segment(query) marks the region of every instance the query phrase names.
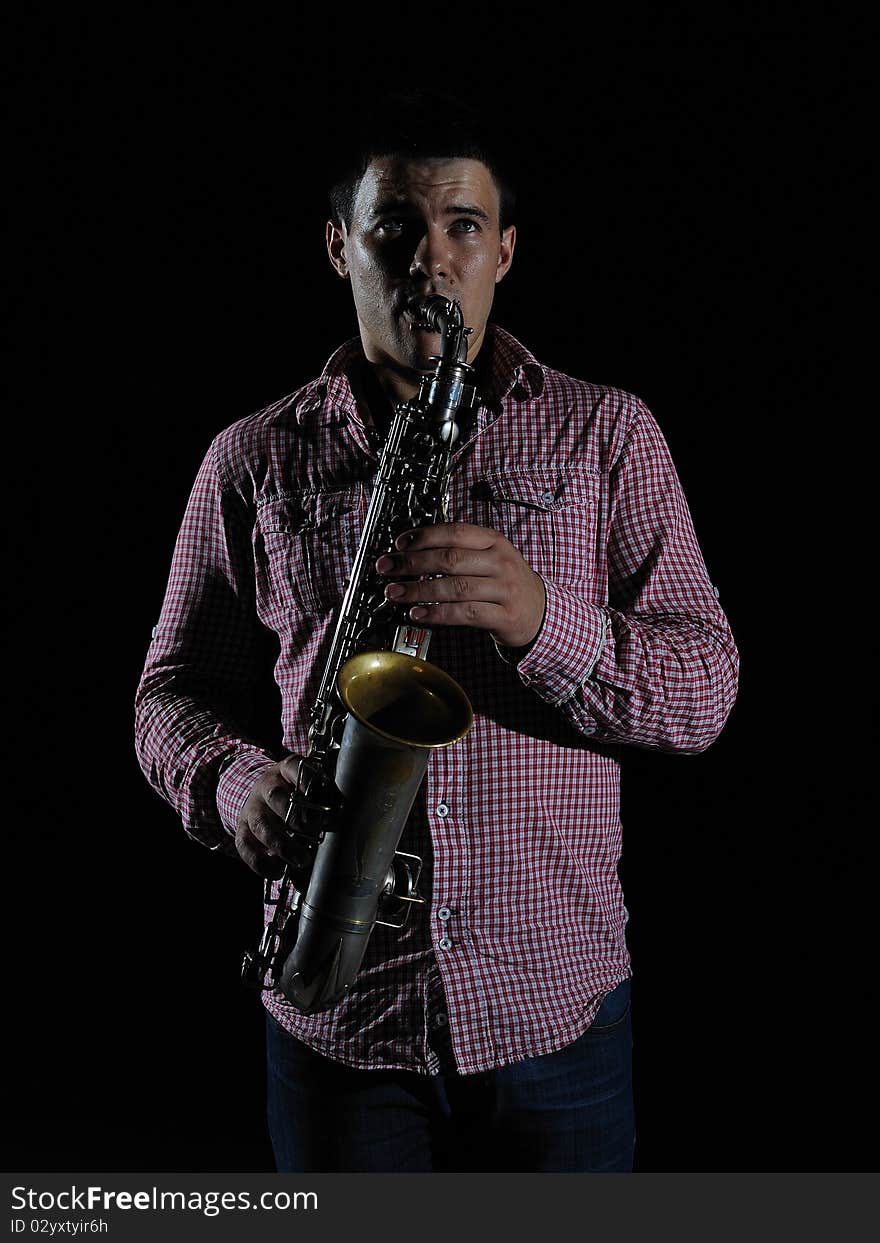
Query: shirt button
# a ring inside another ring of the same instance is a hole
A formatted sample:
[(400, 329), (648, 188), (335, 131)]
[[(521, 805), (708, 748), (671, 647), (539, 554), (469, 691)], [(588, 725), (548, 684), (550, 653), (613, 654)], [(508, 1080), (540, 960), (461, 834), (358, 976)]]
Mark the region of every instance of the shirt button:
[(439, 948), (444, 950), (448, 950), (452, 948), (452, 941), (448, 937), (444, 936), (439, 940), (438, 944)]
[(444, 1013), (438, 1013), (434, 1020), (434, 1025), (439, 1028), (445, 1027), (448, 1023), (448, 1016)]
[(720, 594), (719, 590), (717, 586), (713, 586), (713, 592), (714, 596), (716, 599), (720, 598)]
[(441, 817), (446, 817), (449, 813), (449, 808), (446, 803), (441, 801), (436, 807), (436, 813)]
[(152, 629), (151, 633), (151, 637), (154, 638), (156, 637), (158, 628), (157, 626), (153, 626)]
[(541, 500), (544, 504), (549, 505), (553, 503), (554, 499), (554, 493), (548, 490), (541, 493)]
[(444, 921), (448, 920), (451, 916), (451, 910), (448, 906), (444, 906), (439, 909), (437, 913), (439, 919)]

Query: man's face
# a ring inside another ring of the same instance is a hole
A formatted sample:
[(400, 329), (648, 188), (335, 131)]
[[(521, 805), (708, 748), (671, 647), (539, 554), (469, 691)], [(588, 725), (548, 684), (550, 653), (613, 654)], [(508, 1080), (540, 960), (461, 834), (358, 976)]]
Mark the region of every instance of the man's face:
[(430, 356), (439, 352), (440, 336), (418, 327), (407, 305), (414, 295), (439, 294), (461, 303), (465, 325), (475, 330), (468, 338), (468, 359), (472, 362), (482, 344), (496, 286), (510, 267), (515, 240), (513, 226), (500, 233), (498, 191), (488, 168), (476, 159), (409, 161), (396, 157), (382, 157), (369, 164), (356, 195), (351, 227), (327, 225), (328, 252), (336, 271), (350, 281), (365, 353), (369, 361), (405, 371), (428, 369)]

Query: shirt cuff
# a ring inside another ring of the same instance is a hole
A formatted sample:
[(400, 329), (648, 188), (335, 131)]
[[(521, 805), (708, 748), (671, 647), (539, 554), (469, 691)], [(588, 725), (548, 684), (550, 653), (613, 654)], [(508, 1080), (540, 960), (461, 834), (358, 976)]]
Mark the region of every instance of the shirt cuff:
[(244, 803), (258, 777), (273, 766), (275, 761), (258, 751), (250, 751), (236, 754), (224, 767), (218, 779), (216, 801), (221, 820), (225, 829), (231, 836), (235, 836), (239, 816)]
[(545, 580), (546, 607), (542, 626), (531, 647), (515, 666), (521, 681), (553, 706), (557, 706), (571, 697), (593, 672), (603, 652), (608, 624), (607, 615), (601, 607), (587, 602), (570, 590)]

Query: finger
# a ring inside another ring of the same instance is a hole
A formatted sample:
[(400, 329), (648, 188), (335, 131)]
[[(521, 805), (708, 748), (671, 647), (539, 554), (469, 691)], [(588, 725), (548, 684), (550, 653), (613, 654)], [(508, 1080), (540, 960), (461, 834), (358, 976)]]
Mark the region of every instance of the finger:
[(249, 813), (244, 819), (244, 827), (258, 850), (262, 849), (266, 856), (280, 859), (284, 863), (298, 866), (302, 863), (303, 843), (290, 831), (296, 824), (290, 825), (267, 809)]
[(468, 574), (489, 577), (504, 573), (505, 563), (495, 546), (477, 549), (443, 545), (432, 548), (411, 550), (384, 555), (377, 560), (376, 568), (379, 573), (389, 577), (414, 577), (439, 574)]
[(245, 818), (245, 826), (251, 834), (269, 853), (284, 858), (288, 842), (288, 835), (283, 817), (276, 815), (266, 804), (250, 811)]
[(504, 603), (510, 598), (510, 583), (500, 577), (456, 576), (433, 578), (426, 581), (402, 582), (390, 583), (385, 590), (385, 597), (400, 605), (425, 604), (452, 602)]
[(281, 822), (282, 829), (287, 820), (291, 797), (295, 789), (295, 783), (279, 783), (271, 787), (264, 795), (265, 802), (270, 810)]
[(454, 546), (466, 548), (487, 548), (500, 539), (504, 539), (500, 532), (468, 523), (441, 523), (430, 526), (420, 527), (401, 534), (394, 542), (397, 549), (424, 548), (443, 546)]
[(281, 760), (278, 766), (279, 774), (283, 780), (288, 782), (292, 786), (296, 786), (300, 767), (302, 763), (302, 757), (298, 755), (290, 755)]
[(413, 620), (429, 626), (464, 626), (491, 631), (504, 627), (510, 621), (506, 610), (494, 603), (473, 601), (465, 603), (443, 603), (417, 606), (409, 610), (409, 615)]
[(280, 877), (283, 872), (285, 865), (284, 860), (274, 855), (267, 853), (264, 845), (255, 838), (246, 825), (239, 825), (235, 840), (236, 849), (243, 862), (254, 872), (264, 878), (276, 879)]

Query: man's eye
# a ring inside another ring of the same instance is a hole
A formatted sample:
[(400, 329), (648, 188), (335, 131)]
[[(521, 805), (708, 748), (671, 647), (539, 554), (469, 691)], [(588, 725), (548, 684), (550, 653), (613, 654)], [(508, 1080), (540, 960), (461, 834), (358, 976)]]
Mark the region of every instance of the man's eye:
[(454, 222), (452, 226), (453, 230), (464, 233), (480, 232), (480, 226), (476, 221), (464, 218)]
[(380, 222), (378, 226), (379, 230), (384, 232), (397, 233), (401, 232), (404, 227), (404, 221), (398, 218), (390, 218)]

